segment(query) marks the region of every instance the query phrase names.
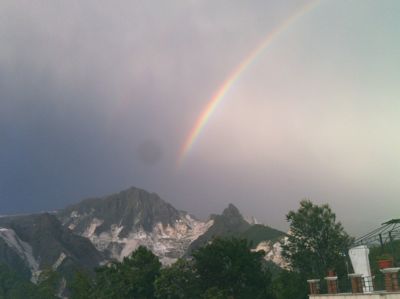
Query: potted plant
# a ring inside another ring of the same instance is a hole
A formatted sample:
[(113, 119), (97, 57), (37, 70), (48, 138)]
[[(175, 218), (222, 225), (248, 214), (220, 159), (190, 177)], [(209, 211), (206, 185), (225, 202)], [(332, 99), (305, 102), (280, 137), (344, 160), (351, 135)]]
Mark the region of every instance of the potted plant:
[(393, 257), (391, 255), (387, 254), (383, 254), (379, 256), (378, 257), (378, 265), (380, 269), (390, 268), (393, 267)]

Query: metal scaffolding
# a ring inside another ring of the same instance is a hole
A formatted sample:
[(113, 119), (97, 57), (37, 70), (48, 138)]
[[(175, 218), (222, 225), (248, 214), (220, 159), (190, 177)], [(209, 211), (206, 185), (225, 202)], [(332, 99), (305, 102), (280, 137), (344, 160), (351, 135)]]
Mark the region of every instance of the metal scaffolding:
[(394, 244), (393, 244), (395, 240), (400, 240), (400, 219), (393, 219), (386, 222), (382, 223), (381, 227), (378, 228), (355, 240), (353, 246), (363, 245), (367, 245), (369, 247), (376, 246), (380, 246), (383, 252), (386, 246), (394, 255)]

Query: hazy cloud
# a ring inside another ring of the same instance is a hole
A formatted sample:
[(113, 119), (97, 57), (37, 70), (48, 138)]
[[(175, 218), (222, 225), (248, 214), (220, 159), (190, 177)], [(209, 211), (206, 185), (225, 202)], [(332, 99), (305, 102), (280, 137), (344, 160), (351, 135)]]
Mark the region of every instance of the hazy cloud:
[(304, 5), (307, 1), (133, 1), (7, 1), (0, 2), (0, 213), (16, 213), (58, 208), (86, 196), (103, 195), (133, 185), (156, 192), (176, 206), (203, 217), (233, 202), (247, 215), (251, 214), (270, 225), (285, 229), (284, 213), (296, 208), (300, 198), (309, 197), (317, 202), (329, 202), (347, 227), (358, 233), (400, 213), (398, 202), (400, 162), (396, 154), (400, 151), (398, 70), (400, 66), (399, 17), (400, 6), (397, 1), (385, 1), (385, 5), (371, 1), (323, 1), (282, 33), (242, 76), (225, 97), (181, 167), (176, 164), (181, 146), (199, 114), (215, 91), (248, 53), (262, 41), (267, 34)]

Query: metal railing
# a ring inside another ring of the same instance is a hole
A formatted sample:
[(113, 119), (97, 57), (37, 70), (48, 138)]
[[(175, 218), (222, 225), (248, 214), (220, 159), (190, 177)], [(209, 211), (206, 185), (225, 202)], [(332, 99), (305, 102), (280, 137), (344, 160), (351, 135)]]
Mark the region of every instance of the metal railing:
[[(334, 283), (335, 284), (334, 288), (336, 293), (340, 294), (341, 293), (370, 293), (379, 292), (396, 291), (394, 290), (387, 290), (388, 287), (385, 283), (385, 274), (381, 273), (374, 274), (376, 275), (365, 277), (359, 277), (359, 280), (353, 280), (349, 277), (344, 276), (338, 277), (338, 279), (332, 282), (332, 280), (329, 282), (325, 279), (321, 279), (319, 283), (316, 287), (319, 294), (328, 294), (332, 293), (332, 285), (328, 290), (328, 283)], [(395, 285), (400, 286), (400, 274), (398, 277), (397, 275), (393, 278), (397, 281), (392, 281), (391, 284), (393, 286)], [(357, 285), (356, 281), (360, 281), (360, 285)]]

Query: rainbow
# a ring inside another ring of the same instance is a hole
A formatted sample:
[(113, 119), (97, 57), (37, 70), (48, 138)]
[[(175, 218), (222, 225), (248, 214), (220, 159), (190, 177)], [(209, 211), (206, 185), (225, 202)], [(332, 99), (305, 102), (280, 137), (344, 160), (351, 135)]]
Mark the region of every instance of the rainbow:
[(245, 58), (227, 78), (214, 94), (199, 116), (184, 142), (180, 152), (178, 164), (181, 164), (204, 128), (212, 115), (227, 93), (240, 76), (272, 42), (279, 35), (299, 18), (304, 15), (317, 5), (321, 0), (314, 0), (307, 3), (293, 14), (288, 17), (287, 19), (271, 32), (266, 37), (256, 48), (249, 53)]

